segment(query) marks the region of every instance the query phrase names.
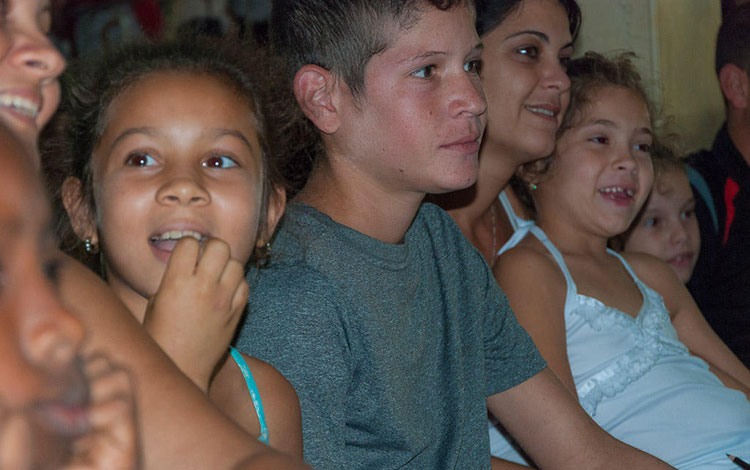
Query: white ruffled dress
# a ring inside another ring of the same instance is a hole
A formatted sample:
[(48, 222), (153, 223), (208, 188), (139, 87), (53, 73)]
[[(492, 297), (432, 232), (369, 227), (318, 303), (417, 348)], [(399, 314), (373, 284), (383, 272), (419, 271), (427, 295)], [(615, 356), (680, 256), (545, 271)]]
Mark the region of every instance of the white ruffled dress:
[[(566, 338), (570, 365), (581, 405), (596, 422), (616, 438), (656, 456), (680, 469), (738, 469), (726, 456), (727, 452), (750, 461), (750, 405), (744, 394), (723, 386), (704, 361), (692, 355), (679, 340), (661, 296), (638, 279), (624, 259), (614, 252), (609, 253), (621, 261), (638, 287), (644, 300), (638, 316), (634, 318), (595, 299), (579, 294), (562, 256), (538, 226), (524, 221), (503, 250), (511, 248), (530, 232), (540, 240), (555, 258), (567, 281), (567, 295), (565, 305)], [(492, 455), (524, 464), (523, 459), (494, 422), (489, 425)]]

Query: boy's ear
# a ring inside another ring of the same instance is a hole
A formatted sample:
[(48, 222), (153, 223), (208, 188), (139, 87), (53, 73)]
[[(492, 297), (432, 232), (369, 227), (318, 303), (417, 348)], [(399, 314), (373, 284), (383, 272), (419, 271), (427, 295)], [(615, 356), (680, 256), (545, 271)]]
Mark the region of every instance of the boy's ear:
[(270, 240), (275, 231), (277, 225), (284, 212), (286, 204), (286, 191), (281, 185), (274, 185), (271, 193), (269, 199), (266, 217), (266, 222), (263, 230), (256, 242), (256, 247), (260, 248)]
[(76, 234), (81, 240), (90, 239), (94, 245), (98, 244), (98, 235), (93, 215), (83, 199), (81, 187), (81, 181), (75, 177), (67, 177), (62, 186), (62, 201), (71, 223), (72, 228)]
[(309, 64), (300, 68), (294, 76), (294, 93), (296, 99), (307, 118), (311, 120), (319, 130), (330, 135), (338, 130), (341, 121), (336, 104), (335, 94), (339, 92), (336, 77), (329, 71), (319, 66)]
[(722, 92), (726, 100), (734, 107), (740, 109), (744, 109), (750, 106), (749, 97), (750, 99), (750, 78), (746, 72), (740, 67), (731, 63), (723, 65), (719, 72), (719, 81)]

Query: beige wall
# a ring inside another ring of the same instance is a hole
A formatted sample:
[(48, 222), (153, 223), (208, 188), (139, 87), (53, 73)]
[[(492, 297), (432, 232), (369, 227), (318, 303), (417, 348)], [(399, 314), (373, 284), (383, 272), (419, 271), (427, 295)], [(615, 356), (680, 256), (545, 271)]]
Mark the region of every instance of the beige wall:
[(666, 113), (674, 116), (676, 130), (681, 134), (685, 150), (690, 151), (703, 147), (709, 147), (718, 128), (723, 120), (723, 104), (713, 68), (715, 40), (721, 17), (719, 0), (578, 0), (583, 12), (583, 25), (576, 48), (577, 55), (589, 50), (608, 52), (619, 50), (633, 50), (639, 57), (636, 63), (645, 79), (651, 84), (652, 95), (663, 106)]

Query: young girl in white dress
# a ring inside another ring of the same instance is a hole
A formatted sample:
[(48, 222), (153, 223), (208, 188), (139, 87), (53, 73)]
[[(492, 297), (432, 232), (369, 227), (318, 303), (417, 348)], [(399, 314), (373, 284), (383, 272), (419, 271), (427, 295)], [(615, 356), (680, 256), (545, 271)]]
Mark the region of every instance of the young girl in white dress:
[[(550, 158), (523, 166), (518, 172), (527, 185), (535, 224), (522, 224), (502, 251), (494, 272), (520, 322), (531, 335), (544, 358), (596, 422), (615, 437), (660, 458), (678, 468), (736, 468), (725, 453), (750, 459), (750, 406), (747, 397), (750, 373), (709, 328), (683, 284), (668, 265), (650, 256), (632, 253), (621, 256), (607, 248), (608, 239), (628, 229), (649, 194), (653, 177), (651, 150), (653, 139), (651, 113), (639, 77), (625, 55), (610, 61), (594, 53), (570, 62), (571, 104), (558, 133), (556, 150)], [(491, 430), (494, 456), (524, 462), (512, 446), (496, 429)]]

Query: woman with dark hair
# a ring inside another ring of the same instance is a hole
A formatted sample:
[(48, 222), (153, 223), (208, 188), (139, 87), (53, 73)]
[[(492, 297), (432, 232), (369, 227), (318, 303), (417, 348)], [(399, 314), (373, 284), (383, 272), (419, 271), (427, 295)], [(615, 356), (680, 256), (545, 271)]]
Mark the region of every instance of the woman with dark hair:
[[(520, 165), (548, 156), (554, 149), (556, 135), (569, 100), (570, 82), (566, 73), (566, 66), (573, 52), (573, 43), (581, 24), (581, 11), (575, 0), (476, 0), (476, 27), (484, 46), (481, 76), (488, 104), (488, 120), (479, 157), (479, 175), (476, 184), (464, 190), (433, 197), (435, 202), (448, 211), (463, 233), (480, 252), (491, 266), (495, 263), (498, 251), (524, 220), (515, 216), (512, 205), (519, 211), (520, 207), (511, 191), (506, 189), (511, 178)], [(493, 468), (515, 468), (516, 464), (493, 459)]]
[(512, 193), (504, 190), (517, 168), (522, 164), (548, 156), (554, 148), (555, 136), (568, 102), (569, 79), (566, 74), (566, 65), (573, 52), (573, 43), (581, 24), (581, 11), (575, 0), (477, 0), (476, 27), (484, 45), (482, 78), (489, 108), (489, 115), (479, 159), (479, 177), (477, 183), (468, 189), (436, 197), (435, 201), (453, 217), (465, 235), (492, 266), (497, 258), (497, 253), (521, 220), (514, 216), (514, 212), (505, 212), (512, 206), (520, 210)]

